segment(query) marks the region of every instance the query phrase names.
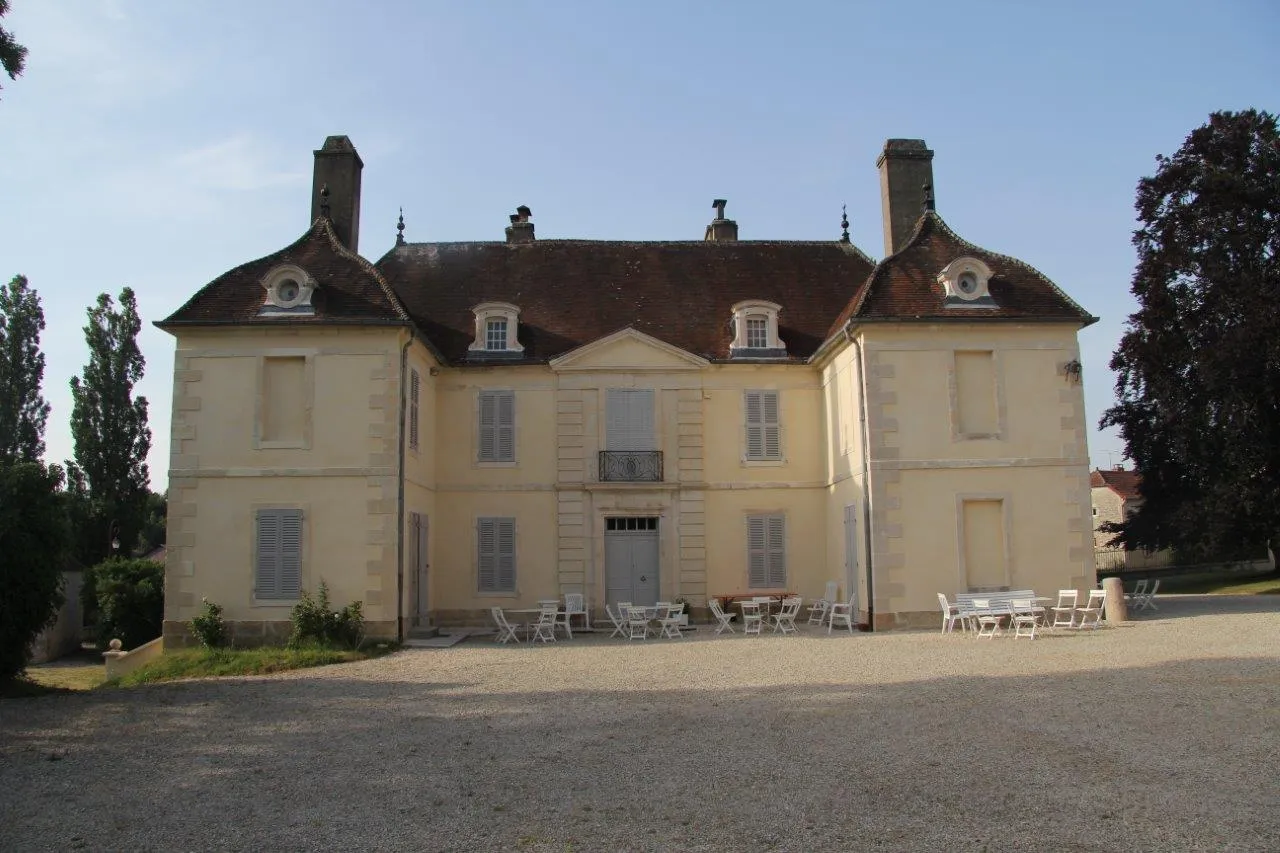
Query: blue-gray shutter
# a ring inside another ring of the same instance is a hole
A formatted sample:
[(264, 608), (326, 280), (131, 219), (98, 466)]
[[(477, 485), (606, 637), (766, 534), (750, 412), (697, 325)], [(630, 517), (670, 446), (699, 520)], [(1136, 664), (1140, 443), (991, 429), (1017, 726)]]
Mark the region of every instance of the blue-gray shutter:
[(479, 437), (478, 460), (484, 462), (514, 461), (514, 391), (482, 391), (479, 395)]
[(750, 588), (786, 588), (785, 533), (785, 520), (783, 515), (765, 515), (747, 517), (748, 527), (748, 584)]
[(511, 518), (479, 518), (477, 522), (477, 545), (478, 591), (485, 592), (515, 591), (515, 520)]
[(606, 401), (606, 450), (619, 450), (648, 451), (655, 449), (654, 398), (652, 389), (608, 389)]
[(256, 514), (256, 542), (255, 597), (259, 599), (276, 599), (291, 600), (299, 597), (301, 587), (302, 513), (300, 509), (273, 509), (259, 509)]
[(419, 446), (420, 420), (420, 376), (416, 370), (411, 370), (409, 388), (409, 417), (408, 442), (410, 449), (418, 450)]
[(780, 439), (779, 398), (777, 391), (746, 391), (744, 400), (746, 427), (746, 458), (750, 460), (781, 460)]

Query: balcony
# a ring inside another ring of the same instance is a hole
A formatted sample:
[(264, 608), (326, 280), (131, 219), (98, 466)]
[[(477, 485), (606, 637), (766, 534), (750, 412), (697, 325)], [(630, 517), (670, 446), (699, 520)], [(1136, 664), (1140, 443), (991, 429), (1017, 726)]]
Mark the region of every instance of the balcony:
[(661, 451), (618, 451), (600, 451), (599, 456), (599, 482), (660, 482), (663, 478), (663, 455)]

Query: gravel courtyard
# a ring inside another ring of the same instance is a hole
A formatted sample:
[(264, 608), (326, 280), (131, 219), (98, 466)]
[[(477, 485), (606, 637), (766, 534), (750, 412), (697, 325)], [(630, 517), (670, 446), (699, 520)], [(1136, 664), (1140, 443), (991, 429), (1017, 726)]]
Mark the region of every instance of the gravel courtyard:
[(1216, 598), (1160, 598), (1160, 612), (1127, 625), (1038, 639), (990, 641), (925, 632), (715, 639), (705, 627), (689, 640), (626, 644), (597, 637), (543, 647), (499, 647), (477, 638), (448, 650), (411, 650), (377, 660), (263, 678), (179, 684), (0, 702), (0, 850), (396, 849), (411, 850), (1275, 850), (1280, 822), (1280, 597)]

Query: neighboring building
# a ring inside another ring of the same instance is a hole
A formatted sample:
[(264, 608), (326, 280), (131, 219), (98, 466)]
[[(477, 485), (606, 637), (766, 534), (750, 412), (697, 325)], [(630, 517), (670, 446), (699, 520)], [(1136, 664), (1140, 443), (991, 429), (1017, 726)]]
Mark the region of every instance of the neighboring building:
[(361, 161), (347, 137), (337, 136), (316, 152), (310, 228), (292, 245), (224, 273), (158, 326), (176, 336), (165, 635), (177, 642), (204, 596), (223, 605), (240, 641), (283, 637), (298, 593), (327, 581), (336, 604), (362, 599), (371, 634), (395, 637), (422, 623), (482, 622), (491, 606), (529, 607), (538, 599), (581, 591), (597, 614), (606, 602), (704, 597), (753, 589), (789, 589), (813, 599), (833, 579), (876, 627), (936, 623), (936, 592), (991, 588), (1092, 586), (1085, 415), (1076, 332), (1094, 319), (1033, 267), (963, 241), (933, 211), (931, 153), (920, 140), (889, 140), (879, 161), (887, 258), (877, 264), (847, 240), (742, 242), (720, 199), (702, 241), (536, 240), (530, 209), (520, 207), (498, 242), (397, 243), (374, 264), (358, 255)]
[(1134, 550), (1108, 544), (1116, 534), (1102, 529), (1104, 525), (1111, 523), (1121, 524), (1140, 508), (1142, 501), (1139, 489), (1141, 478), (1137, 472), (1118, 466), (1111, 469), (1095, 469), (1090, 476), (1091, 497), (1097, 569), (1104, 570), (1148, 569), (1168, 565), (1171, 554), (1168, 550), (1149, 552), (1140, 549)]

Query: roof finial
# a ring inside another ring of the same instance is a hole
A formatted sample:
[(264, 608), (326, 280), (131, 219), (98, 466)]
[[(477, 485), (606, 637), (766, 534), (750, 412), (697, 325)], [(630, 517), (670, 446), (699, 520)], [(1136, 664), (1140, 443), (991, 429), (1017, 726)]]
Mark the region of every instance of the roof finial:
[(842, 234), (840, 242), (845, 243), (850, 243), (849, 223), (847, 216), (847, 205), (842, 204), (842, 218), (841, 220)]
[(936, 207), (932, 184), (925, 184), (922, 186), (923, 200), (923, 211), (934, 211)]
[(329, 199), (330, 191), (326, 182), (322, 187), (320, 193), (321, 198), (320, 211), (322, 216), (326, 219), (330, 219), (330, 208)]
[(396, 246), (401, 246), (405, 245), (404, 233), (405, 225), (403, 214), (403, 208), (400, 207), (397, 229)]

